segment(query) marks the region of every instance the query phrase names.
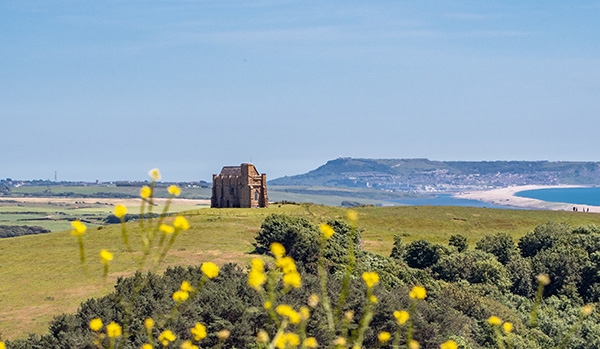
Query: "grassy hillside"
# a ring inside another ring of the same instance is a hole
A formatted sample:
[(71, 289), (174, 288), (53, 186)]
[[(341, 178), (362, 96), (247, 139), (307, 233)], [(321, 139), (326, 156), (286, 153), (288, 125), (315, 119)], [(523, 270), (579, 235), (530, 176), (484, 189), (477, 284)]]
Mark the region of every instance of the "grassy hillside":
[[(128, 253), (122, 244), (120, 226), (93, 227), (84, 234), (90, 277), (86, 277), (81, 270), (76, 237), (70, 235), (68, 231), (0, 240), (0, 333), (7, 338), (22, 338), (30, 331), (43, 334), (52, 315), (74, 311), (82, 300), (109, 293), (117, 277), (131, 275), (136, 268), (138, 252)], [(574, 226), (589, 224), (600, 224), (600, 215), (589, 213), (511, 210), (500, 210), (460, 207), (357, 207), (359, 215), (359, 226), (363, 231), (365, 249), (389, 256), (394, 234), (400, 234), (406, 242), (424, 238), (433, 241), (446, 243), (450, 235), (460, 233), (468, 237), (470, 244), (485, 235), (501, 231), (511, 234), (515, 240), (538, 225), (551, 221), (568, 223)], [(253, 257), (253, 239), (264, 218), (271, 213), (283, 213), (294, 216), (306, 217), (315, 222), (322, 222), (332, 218), (343, 218), (347, 210), (336, 207), (309, 205), (274, 205), (267, 209), (202, 209), (186, 212), (192, 228), (180, 234), (163, 266), (198, 264), (205, 261), (212, 261), (218, 264), (229, 262), (245, 263)], [(115, 254), (107, 282), (102, 281), (101, 263), (98, 254), (101, 249), (107, 249)], [(139, 246), (138, 225), (134, 222), (128, 225), (133, 246)]]

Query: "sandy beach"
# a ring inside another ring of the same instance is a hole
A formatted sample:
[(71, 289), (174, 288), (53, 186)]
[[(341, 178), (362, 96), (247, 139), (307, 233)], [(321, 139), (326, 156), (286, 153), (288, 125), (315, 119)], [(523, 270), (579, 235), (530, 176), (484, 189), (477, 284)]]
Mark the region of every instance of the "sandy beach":
[(589, 212), (593, 212), (600, 213), (600, 206), (575, 205), (570, 203), (563, 203), (549, 202), (528, 198), (518, 197), (514, 194), (521, 191), (554, 188), (574, 188), (583, 186), (565, 185), (552, 186), (530, 185), (518, 186), (482, 191), (463, 192), (454, 195), (454, 197), (468, 199), (483, 201), (498, 205), (532, 209), (567, 211), (573, 211), (573, 207), (577, 207), (580, 213), (583, 208), (588, 209), (589, 207)]

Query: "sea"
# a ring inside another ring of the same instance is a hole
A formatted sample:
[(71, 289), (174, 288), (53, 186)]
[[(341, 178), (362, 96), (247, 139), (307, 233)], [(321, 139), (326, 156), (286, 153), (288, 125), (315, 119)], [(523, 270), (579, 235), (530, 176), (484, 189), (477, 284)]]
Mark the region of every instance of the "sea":
[(392, 202), (402, 204), (404, 205), (419, 206), (429, 205), (434, 206), (459, 206), (487, 208), (510, 209), (517, 209), (519, 208), (505, 206), (501, 206), (481, 201), (468, 199), (456, 198), (451, 195), (453, 194), (436, 194), (435, 197), (420, 199), (412, 199), (390, 200)]
[(549, 202), (558, 202), (571, 203), (575, 205), (579, 205), (600, 206), (600, 187), (581, 187), (579, 188), (551, 188), (531, 190), (517, 192), (514, 196), (536, 199)]

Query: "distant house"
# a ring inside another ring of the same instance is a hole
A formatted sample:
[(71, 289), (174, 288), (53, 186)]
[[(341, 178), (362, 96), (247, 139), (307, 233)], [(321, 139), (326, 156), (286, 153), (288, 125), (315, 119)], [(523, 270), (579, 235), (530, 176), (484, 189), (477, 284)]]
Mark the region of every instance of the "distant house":
[(266, 174), (259, 174), (254, 165), (249, 163), (245, 163), (238, 166), (227, 166), (223, 167), (219, 175), (213, 174), (213, 184), (211, 202), (211, 207), (218, 208), (243, 208), (268, 207), (268, 200), (266, 182)]

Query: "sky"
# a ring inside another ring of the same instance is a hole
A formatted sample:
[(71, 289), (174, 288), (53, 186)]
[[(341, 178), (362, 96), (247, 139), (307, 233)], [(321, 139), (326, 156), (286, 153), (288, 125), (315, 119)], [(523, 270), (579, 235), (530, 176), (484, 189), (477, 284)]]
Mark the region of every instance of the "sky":
[(0, 178), (27, 179), (53, 179), (56, 171), (59, 180), (145, 180), (149, 169), (159, 167), (165, 181), (210, 180), (223, 166), (251, 162), (270, 179), (307, 172), (339, 156), (361, 158), (428, 158), (434, 160), (535, 160), (600, 161), (600, 3), (596, 1), (427, 1), (372, 1), (102, 0), (3, 0), (0, 4)]

